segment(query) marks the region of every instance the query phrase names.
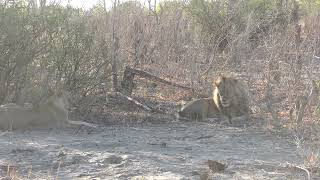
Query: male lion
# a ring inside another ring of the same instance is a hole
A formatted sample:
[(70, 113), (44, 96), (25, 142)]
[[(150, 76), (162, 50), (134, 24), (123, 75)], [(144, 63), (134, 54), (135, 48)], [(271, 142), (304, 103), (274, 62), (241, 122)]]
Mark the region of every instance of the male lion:
[(213, 92), (213, 100), (222, 115), (228, 117), (229, 122), (231, 125), (231, 119), (235, 117), (244, 118), (248, 118), (249, 116), (249, 92), (248, 87), (245, 83), (245, 82), (239, 79), (233, 78), (234, 77), (219, 76), (217, 80), (214, 82), (215, 88)]
[(212, 97), (208, 98), (203, 98), (194, 100), (184, 105), (178, 113), (179, 118), (185, 118), (191, 120), (189, 119), (203, 120), (207, 118), (214, 118), (219, 117), (219, 111), (213, 101)]
[(38, 106), (34, 107), (34, 106), (30, 104), (26, 104), (22, 106), (13, 103), (5, 104), (0, 106), (0, 129), (4, 130), (8, 130), (25, 129), (36, 127), (48, 127), (46, 128), (53, 127), (62, 127), (68, 124), (83, 125), (91, 127), (96, 127), (95, 125), (88, 123), (80, 121), (72, 121), (68, 119), (68, 111), (66, 106), (68, 105), (67, 98), (65, 93), (60, 93), (55, 95), (54, 95), (49, 98), (45, 102), (41, 102)]

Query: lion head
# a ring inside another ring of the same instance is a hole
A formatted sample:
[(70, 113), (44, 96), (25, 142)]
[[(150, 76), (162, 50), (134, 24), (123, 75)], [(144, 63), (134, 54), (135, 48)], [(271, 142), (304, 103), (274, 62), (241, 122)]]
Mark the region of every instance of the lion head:
[(236, 98), (237, 94), (236, 91), (238, 80), (234, 78), (223, 76), (219, 76), (219, 78), (215, 81), (216, 95), (219, 99), (222, 107), (228, 107), (232, 104), (232, 100)]

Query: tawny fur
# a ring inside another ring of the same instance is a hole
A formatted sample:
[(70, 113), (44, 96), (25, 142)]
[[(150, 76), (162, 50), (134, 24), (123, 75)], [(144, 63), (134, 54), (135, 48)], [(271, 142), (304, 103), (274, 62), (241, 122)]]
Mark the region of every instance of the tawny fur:
[(80, 121), (73, 121), (69, 120), (67, 107), (68, 103), (66, 95), (62, 92), (61, 94), (52, 96), (46, 101), (41, 103), (36, 107), (31, 106), (28, 104), (23, 105), (25, 106), (20, 106), (14, 103), (6, 104), (0, 106), (0, 129), (5, 130), (27, 129), (36, 128), (44, 128), (59, 127), (63, 127), (69, 124), (82, 125), (92, 127), (97, 127), (93, 124)]
[(219, 76), (219, 78), (215, 81), (214, 86), (213, 97), (197, 99), (190, 102), (183, 106), (178, 113), (180, 119), (181, 118), (203, 120), (207, 118), (220, 118), (227, 117), (230, 123), (232, 123), (231, 119), (240, 119), (249, 118), (249, 92), (248, 87), (244, 81), (231, 77)]
[(207, 118), (214, 118), (219, 117), (219, 111), (215, 105), (213, 101), (212, 97), (208, 98), (203, 98), (194, 100), (190, 102), (183, 106), (179, 112), (178, 111), (179, 118), (183, 118), (191, 120), (191, 119), (202, 120), (206, 119)]
[(228, 117), (230, 123), (231, 123), (231, 119), (235, 117), (248, 117), (249, 115), (249, 92), (248, 87), (244, 81), (231, 77), (220, 76), (215, 82), (214, 85), (215, 87), (213, 93), (213, 100), (219, 110), (220, 113), (225, 116)]

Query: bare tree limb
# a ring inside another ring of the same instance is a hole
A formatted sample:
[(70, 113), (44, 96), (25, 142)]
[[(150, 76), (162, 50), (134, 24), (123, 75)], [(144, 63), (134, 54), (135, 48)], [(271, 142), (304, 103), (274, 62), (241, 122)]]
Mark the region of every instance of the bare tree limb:
[[(311, 82), (311, 87), (309, 93), (304, 94), (306, 95), (298, 96), (296, 99), (295, 103), (295, 107), (290, 109), (290, 119), (298, 123), (299, 125), (302, 121), (306, 110), (310, 105), (311, 107), (311, 101), (319, 96), (319, 90), (316, 83), (312, 78), (309, 72), (307, 70), (307, 73), (308, 77)], [(294, 110), (296, 116), (294, 120), (293, 115), (293, 114)]]
[(187, 90), (193, 90), (192, 88), (183, 86), (169, 81), (163, 79), (149, 73), (141, 70), (131, 68), (127, 66), (125, 70), (122, 83), (122, 87), (125, 92), (130, 95), (132, 92), (133, 84), (133, 80), (135, 75), (146, 78), (152, 81), (159, 82), (168, 85), (176, 87)]

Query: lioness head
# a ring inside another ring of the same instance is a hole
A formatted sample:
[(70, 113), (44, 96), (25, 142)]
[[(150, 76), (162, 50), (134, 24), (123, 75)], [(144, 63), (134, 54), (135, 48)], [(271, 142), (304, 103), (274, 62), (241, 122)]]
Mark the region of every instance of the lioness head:
[(228, 107), (230, 106), (234, 95), (235, 89), (233, 89), (236, 85), (238, 80), (234, 78), (222, 76), (218, 76), (220, 77), (215, 81), (215, 87), (217, 90), (218, 94), (222, 107)]
[(65, 91), (60, 91), (55, 93), (47, 99), (39, 104), (39, 106), (43, 108), (47, 107), (52, 108), (52, 107), (65, 110), (70, 106), (68, 99), (69, 99), (69, 93)]
[(64, 91), (60, 91), (62, 92), (57, 92), (59, 93), (55, 94), (54, 104), (59, 107), (61, 107), (68, 108), (70, 105), (69, 100), (68, 102), (69, 96), (70, 96), (68, 92)]

